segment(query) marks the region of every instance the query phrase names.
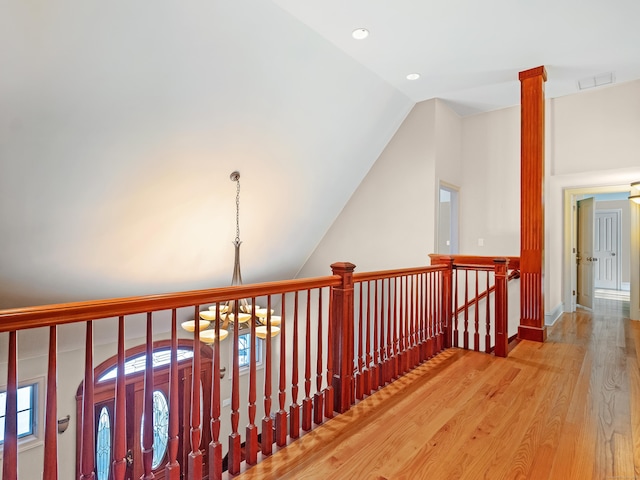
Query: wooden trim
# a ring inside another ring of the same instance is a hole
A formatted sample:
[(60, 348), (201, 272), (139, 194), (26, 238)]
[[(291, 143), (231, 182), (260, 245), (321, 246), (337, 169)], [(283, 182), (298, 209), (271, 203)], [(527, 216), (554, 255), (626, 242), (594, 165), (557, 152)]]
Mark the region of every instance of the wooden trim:
[(166, 294), (108, 299), (11, 309), (0, 311), (0, 333), (16, 330), (80, 322), (164, 310), (168, 310), (196, 305), (201, 305), (253, 297), (257, 297), (316, 288), (336, 286), (340, 285), (340, 279), (337, 275), (305, 279), (289, 280), (237, 286), (231, 286), (212, 289)]
[(532, 331), (523, 332), (531, 327), (535, 330), (545, 329), (544, 322), (544, 287), (543, 283), (544, 269), (544, 169), (545, 134), (545, 108), (544, 85), (546, 78), (546, 72), (543, 66), (520, 72), (521, 90), (521, 246), (520, 256), (521, 262), (521, 286), (520, 319), (522, 333), (528, 337), (545, 338), (547, 333), (532, 335)]

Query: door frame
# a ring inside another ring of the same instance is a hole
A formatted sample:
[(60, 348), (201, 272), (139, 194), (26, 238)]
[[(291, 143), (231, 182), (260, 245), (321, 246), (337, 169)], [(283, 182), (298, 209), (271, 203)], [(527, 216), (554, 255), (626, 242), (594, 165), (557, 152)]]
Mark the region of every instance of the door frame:
[[(630, 188), (628, 183), (623, 185), (579, 187), (563, 187), (563, 204), (564, 208), (563, 217), (564, 230), (563, 279), (563, 290), (562, 295), (565, 312), (576, 312), (576, 298), (575, 294), (576, 288), (576, 240), (575, 236), (577, 219), (577, 197), (586, 194), (621, 192), (629, 192)], [(630, 319), (640, 320), (640, 205), (630, 202), (631, 217), (630, 226), (631, 235), (630, 242), (631, 253), (630, 258), (630, 267), (631, 271), (630, 282)]]

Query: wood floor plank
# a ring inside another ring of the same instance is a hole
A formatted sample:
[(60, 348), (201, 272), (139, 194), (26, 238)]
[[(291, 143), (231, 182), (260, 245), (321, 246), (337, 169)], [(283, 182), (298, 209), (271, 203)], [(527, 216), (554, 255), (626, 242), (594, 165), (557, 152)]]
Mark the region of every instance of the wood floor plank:
[(605, 304), (602, 311), (565, 314), (550, 330), (545, 344), (521, 341), (505, 360), (481, 353), (452, 349), (448, 350), (360, 402), (345, 414), (336, 417), (237, 477), (241, 479), (352, 479), (437, 480), (444, 479), (625, 480), (640, 479), (640, 324), (621, 317), (623, 309)]

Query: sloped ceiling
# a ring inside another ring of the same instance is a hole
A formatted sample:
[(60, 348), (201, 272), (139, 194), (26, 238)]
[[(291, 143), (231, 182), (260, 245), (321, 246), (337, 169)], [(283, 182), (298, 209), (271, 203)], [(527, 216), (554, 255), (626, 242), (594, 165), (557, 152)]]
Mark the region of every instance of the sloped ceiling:
[[(87, 2), (78, 0), (8, 0), (0, 10), (0, 308), (98, 298), (148, 294), (228, 285), (232, 273), (236, 185), (228, 179), (233, 170), (241, 171), (240, 231), (244, 283), (294, 277), (417, 100), (444, 97), (461, 115), (518, 103), (517, 71), (545, 64), (549, 71), (548, 92), (558, 77), (575, 87), (575, 78), (615, 69), (618, 81), (639, 75), (638, 29), (628, 27), (638, 16), (638, 3), (633, 1), (544, 3), (540, 8), (513, 2), (455, 2), (301, 2), (285, 0)], [(362, 25), (373, 31), (368, 43), (355, 43), (349, 33)], [(553, 43), (515, 43), (535, 34), (539, 40), (552, 33)], [(414, 70), (423, 74), (419, 81), (408, 84), (404, 76)]]

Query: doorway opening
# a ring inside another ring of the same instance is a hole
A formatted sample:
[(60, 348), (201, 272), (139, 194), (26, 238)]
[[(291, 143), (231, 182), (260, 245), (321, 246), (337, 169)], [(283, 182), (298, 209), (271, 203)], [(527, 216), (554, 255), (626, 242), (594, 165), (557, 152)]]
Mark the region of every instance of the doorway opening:
[(438, 208), (438, 223), (436, 243), (436, 252), (442, 254), (455, 254), (459, 253), (459, 231), (458, 224), (459, 210), (459, 192), (458, 188), (452, 185), (440, 181)]
[[(629, 185), (624, 186), (580, 188), (565, 190), (565, 215), (568, 220), (566, 234), (565, 251), (564, 306), (570, 306), (570, 311), (575, 311), (578, 305), (589, 308), (611, 301), (626, 302), (624, 310), (629, 311), (630, 294), (638, 284), (638, 279), (633, 273), (639, 262), (637, 256), (633, 256), (633, 249), (639, 247), (638, 231), (640, 227), (637, 210), (629, 200)], [(592, 227), (588, 227), (589, 222), (584, 219), (584, 206), (589, 201), (593, 202)], [(639, 318), (638, 312), (631, 312), (631, 318)]]

